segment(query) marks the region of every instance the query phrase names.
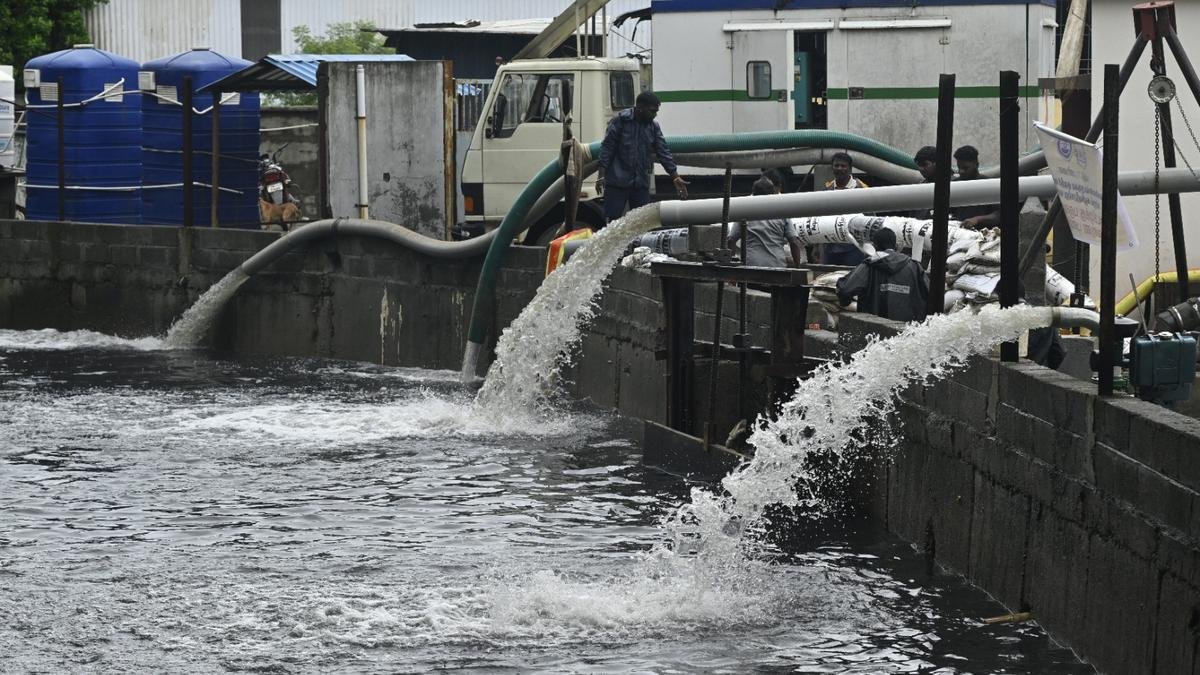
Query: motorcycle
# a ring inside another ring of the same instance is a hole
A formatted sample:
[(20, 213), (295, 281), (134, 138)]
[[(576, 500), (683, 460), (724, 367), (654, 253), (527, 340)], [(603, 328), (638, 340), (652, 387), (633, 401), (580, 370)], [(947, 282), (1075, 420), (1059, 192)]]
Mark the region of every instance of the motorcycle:
[(270, 154), (261, 154), (259, 160), (259, 175), (260, 219), (264, 229), (272, 229), (272, 225), (279, 225), (281, 229), (291, 229), (301, 218), (298, 198), (295, 191), (295, 186), (288, 174), (278, 161), (278, 153), (289, 145), (285, 143)]

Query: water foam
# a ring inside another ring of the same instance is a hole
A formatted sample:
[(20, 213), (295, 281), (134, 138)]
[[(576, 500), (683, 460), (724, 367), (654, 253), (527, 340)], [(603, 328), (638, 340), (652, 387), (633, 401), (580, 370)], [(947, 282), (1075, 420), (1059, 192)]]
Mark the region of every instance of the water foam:
[(60, 351), (82, 349), (125, 349), (141, 351), (154, 351), (168, 348), (162, 339), (155, 337), (131, 338), (123, 338), (86, 330), (60, 331), (53, 329), (29, 330), (22, 331), (6, 329), (0, 329), (0, 350), (25, 351)]
[(249, 277), (238, 267), (204, 292), (198, 299), (170, 328), (164, 341), (168, 348), (189, 348), (197, 346), (203, 339), (212, 322), (219, 311)]
[(535, 410), (544, 406), (555, 393), (560, 372), (571, 363), (571, 349), (579, 340), (582, 328), (595, 312), (594, 300), (602, 290), (602, 285), (633, 238), (660, 224), (656, 203), (635, 210), (601, 230), (570, 258), (567, 263), (547, 277), (532, 300), (500, 337), (496, 350), (496, 358), (476, 399), (486, 407), (509, 410)]

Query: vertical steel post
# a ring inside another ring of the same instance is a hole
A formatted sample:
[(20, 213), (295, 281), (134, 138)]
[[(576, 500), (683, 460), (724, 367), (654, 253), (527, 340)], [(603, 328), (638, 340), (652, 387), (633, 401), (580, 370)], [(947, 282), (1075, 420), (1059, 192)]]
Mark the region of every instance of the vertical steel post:
[(955, 92), (955, 74), (941, 74), (939, 80), (937, 131), (937, 169), (934, 196), (933, 225), (931, 248), (929, 293), (927, 310), (929, 314), (942, 313), (944, 308), (946, 261), (948, 246), (948, 226), (950, 207), (951, 159), (953, 139)]
[(213, 90), (212, 95), (213, 99), (211, 113), (211, 168), (210, 227), (219, 227), (220, 163), (220, 117), (222, 92)]
[[(1186, 241), (1181, 209), (1180, 197), (1178, 193), (1169, 193), (1168, 197), (1179, 295), (1181, 301), (1190, 296)], [(1165, 38), (1169, 43), (1169, 36), (1174, 36), (1173, 11), (1164, 11), (1157, 14), (1157, 33), (1153, 45), (1154, 60), (1152, 66), (1157, 62), (1160, 70), (1155, 70), (1156, 74), (1165, 74), (1165, 56), (1162, 45)], [(1163, 161), (1167, 168), (1176, 168), (1176, 159), (1172, 120), (1169, 104), (1158, 104), (1162, 125)], [(1192, 67), (1181, 47), (1176, 51), (1176, 47), (1171, 47), (1178, 63), (1187, 62), (1186, 68)], [(1200, 103), (1200, 95), (1195, 99)], [(1195, 77), (1194, 70), (1190, 76)], [(1185, 69), (1181, 64), (1181, 72)], [(1181, 60), (1179, 54), (1184, 54)], [(1184, 78), (1188, 79), (1186, 72)]]
[(1102, 171), (1102, 206), (1100, 304), (1099, 351), (1099, 395), (1112, 396), (1114, 386), (1113, 368), (1118, 356), (1115, 338), (1116, 246), (1117, 210), (1117, 181), (1119, 138), (1119, 100), (1120, 96), (1119, 73), (1116, 64), (1107, 64), (1104, 71), (1104, 141)]
[[(708, 402), (703, 441), (706, 448), (712, 445), (716, 419), (716, 401), (719, 384), (722, 326), (723, 316), (723, 302), (725, 286), (724, 282), (718, 281), (716, 285), (715, 315), (713, 328)], [(729, 230), (729, 213), (732, 185), (732, 166), (727, 164), (724, 177), (724, 184), (720, 249), (725, 249)], [(742, 237), (747, 235), (743, 228)], [(729, 262), (725, 257), (721, 262)]]
[(192, 80), (191, 76), (184, 76), (180, 95), (182, 106), (182, 179), (183, 225), (191, 228), (194, 224), (194, 194), (193, 157), (194, 153), (193, 132), (193, 99)]
[[(1019, 257), (1020, 212), (1022, 203), (1019, 197), (1019, 74), (1015, 71), (1001, 71), (1000, 76), (1000, 162), (1001, 274), (999, 288), (1000, 303), (1002, 307), (1014, 307), (1019, 301)], [(1001, 344), (1001, 360), (1009, 362), (1019, 361), (1019, 346), (1017, 342), (1011, 341)]]
[(66, 221), (66, 172), (65, 149), (65, 111), (64, 100), (65, 96), (64, 85), (64, 79), (60, 76), (57, 80), (57, 134), (58, 138), (57, 157), (58, 187), (58, 221)]

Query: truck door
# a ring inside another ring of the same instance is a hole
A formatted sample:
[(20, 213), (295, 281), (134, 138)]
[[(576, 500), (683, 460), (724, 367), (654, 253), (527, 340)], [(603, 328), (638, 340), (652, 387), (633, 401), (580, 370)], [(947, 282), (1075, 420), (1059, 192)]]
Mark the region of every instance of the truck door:
[(731, 79), (733, 90), (732, 115), (734, 133), (743, 132), (792, 129), (794, 113), (789, 98), (789, 92), (792, 87), (792, 66), (793, 50), (790, 30), (751, 30), (732, 32), (733, 56)]
[(557, 157), (562, 138), (563, 119), (571, 117), (572, 134), (579, 138), (580, 122), (577, 115), (572, 115), (576, 90), (576, 73), (510, 72), (498, 84), (499, 90), (485, 119), (484, 137), (481, 143), (484, 211), (486, 220), (499, 220), (504, 216), (527, 183), (548, 163)]

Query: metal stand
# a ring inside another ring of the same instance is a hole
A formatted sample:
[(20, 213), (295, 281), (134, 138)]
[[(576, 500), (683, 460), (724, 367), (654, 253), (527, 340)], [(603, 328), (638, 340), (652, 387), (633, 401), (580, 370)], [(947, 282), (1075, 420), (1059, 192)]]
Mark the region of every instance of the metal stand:
[[(1157, 76), (1165, 74), (1163, 42), (1169, 47), (1196, 101), (1200, 103), (1200, 80), (1187, 55), (1177, 33), (1177, 25), (1173, 0), (1160, 0), (1136, 5), (1132, 9), (1136, 34), (1135, 43), (1119, 72), (1116, 82), (1117, 96), (1123, 91), (1147, 44), (1153, 45), (1150, 67)], [(1186, 260), (1186, 244), (1178, 195), (1170, 194), (1169, 200), (1178, 282), (1182, 297), (1188, 297), (1188, 268)], [(1061, 212), (1061, 205), (1056, 196), (1048, 210), (1041, 227), (1021, 259), (1020, 271), (1023, 275), (1037, 259), (1044, 246), (1045, 238)], [(1175, 167), (1173, 130), (1167, 104), (1159, 104), (1162, 115), (1164, 162), (1168, 168)], [(1094, 143), (1104, 128), (1106, 111), (1102, 108), (1097, 114), (1085, 140)]]
[[(768, 353), (761, 349), (721, 345), (718, 334), (712, 344), (696, 343), (694, 332), (694, 291), (696, 283), (749, 284), (770, 288), (772, 300), (772, 342), (764, 373), (772, 379), (771, 398), (774, 403), (793, 393), (795, 379), (812, 370), (804, 355), (804, 340), (811, 276), (808, 269), (754, 267), (737, 265), (678, 262), (652, 263), (651, 273), (661, 279), (666, 318), (668, 374), (667, 389), (667, 423), (673, 429), (690, 434), (695, 421), (692, 411), (692, 394), (695, 388), (694, 359), (697, 347), (712, 349), (712, 369), (718, 369), (722, 353), (748, 360), (753, 356), (767, 357)], [(705, 421), (705, 432), (710, 438), (714, 435), (715, 401), (710, 388), (709, 418)]]

